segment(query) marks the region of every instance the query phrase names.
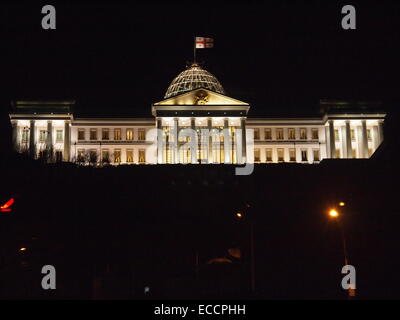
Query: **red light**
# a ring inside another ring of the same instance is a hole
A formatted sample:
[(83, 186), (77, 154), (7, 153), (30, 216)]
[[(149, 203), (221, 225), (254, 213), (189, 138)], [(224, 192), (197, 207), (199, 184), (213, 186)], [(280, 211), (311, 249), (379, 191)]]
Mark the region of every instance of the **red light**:
[(5, 205), (0, 206), (0, 212), (9, 212), (11, 211), (11, 207), (14, 202), (14, 199), (12, 198), (8, 201), (4, 204)]

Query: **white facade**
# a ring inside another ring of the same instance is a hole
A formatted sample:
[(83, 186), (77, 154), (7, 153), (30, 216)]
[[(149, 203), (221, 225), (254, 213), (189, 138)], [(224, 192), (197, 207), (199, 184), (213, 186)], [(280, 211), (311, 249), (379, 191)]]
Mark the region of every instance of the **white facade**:
[[(220, 83), (210, 74), (195, 64), (173, 80), (175, 95), (167, 94), (165, 99), (152, 105), (152, 118), (74, 118), (72, 110), (75, 101), (42, 102), (38, 101), (16, 101), (10, 117), (13, 130), (13, 145), (18, 152), (26, 152), (35, 158), (41, 157), (49, 161), (63, 161), (102, 166), (109, 164), (213, 164), (222, 163), (231, 164), (292, 162), (314, 164), (326, 158), (369, 158), (383, 141), (383, 123), (385, 115), (383, 112), (350, 111), (343, 108), (346, 102), (327, 101), (333, 106), (339, 105), (340, 109), (326, 112), (323, 116), (312, 118), (248, 118), (249, 104), (226, 96)], [(207, 80), (205, 89), (202, 76)], [(214, 86), (219, 90), (213, 91)]]

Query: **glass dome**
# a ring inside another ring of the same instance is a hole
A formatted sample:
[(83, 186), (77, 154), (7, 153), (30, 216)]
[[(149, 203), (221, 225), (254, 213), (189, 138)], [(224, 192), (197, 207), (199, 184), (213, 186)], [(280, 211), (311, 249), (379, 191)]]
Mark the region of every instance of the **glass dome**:
[(203, 69), (197, 64), (193, 63), (188, 69), (180, 73), (177, 77), (173, 79), (166, 93), (164, 98), (172, 97), (180, 94), (186, 92), (199, 88), (204, 88), (218, 93), (225, 94), (224, 89), (215, 76)]

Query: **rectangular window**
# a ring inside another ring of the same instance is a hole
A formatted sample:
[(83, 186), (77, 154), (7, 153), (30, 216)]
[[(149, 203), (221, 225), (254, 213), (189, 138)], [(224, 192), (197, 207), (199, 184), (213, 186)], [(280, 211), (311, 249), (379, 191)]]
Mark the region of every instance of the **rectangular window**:
[(28, 142), (29, 131), (28, 129), (24, 129), (22, 132), (22, 142), (26, 143), (27, 142)]
[(46, 130), (40, 130), (39, 135), (39, 142), (45, 142), (46, 140)]
[(357, 158), (356, 150), (354, 147), (352, 150), (352, 158)]
[(141, 149), (140, 151), (139, 149), (139, 163), (145, 163), (145, 150)]
[(126, 132), (126, 140), (131, 141), (132, 141), (134, 136), (133, 131), (133, 129), (127, 129)]
[(97, 140), (97, 130), (96, 128), (92, 128), (91, 130), (90, 128), (90, 140)]
[(107, 164), (110, 163), (110, 154), (108, 150), (107, 149), (103, 149), (105, 150), (102, 150), (102, 162)]
[(115, 151), (114, 149), (114, 162), (116, 163), (120, 163), (121, 161), (121, 151), (120, 149), (116, 149)]
[(78, 129), (78, 140), (85, 140), (85, 129)]
[(121, 140), (121, 129), (114, 129), (114, 140)]
[(138, 132), (138, 140), (140, 141), (144, 141), (145, 139), (145, 129), (139, 129)]
[(300, 139), (305, 140), (307, 139), (307, 129), (305, 128), (300, 128)]
[(307, 152), (307, 151), (308, 150), (304, 149), (302, 150), (301, 151), (301, 159), (304, 163), (304, 161), (308, 161)]
[(334, 130), (335, 141), (339, 141), (339, 130), (337, 129)]
[(77, 162), (82, 163), (84, 163), (86, 159), (84, 158), (86, 158), (85, 155), (85, 150), (83, 149), (78, 149), (77, 160)]
[(56, 142), (62, 142), (63, 140), (63, 130), (56, 130)]
[(367, 129), (367, 137), (368, 141), (371, 141), (372, 139), (371, 133), (371, 129)]
[(290, 160), (291, 162), (295, 162), (296, 160), (296, 149), (294, 148), (290, 148), (289, 150), (289, 154)]
[(281, 129), (276, 129), (276, 139), (279, 140), (283, 140), (283, 129), (279, 128)]
[(259, 128), (255, 128), (254, 131), (254, 140), (259, 140), (260, 138), (260, 132)]
[(313, 128), (312, 131), (312, 139), (315, 140), (319, 140), (319, 130), (317, 128)]
[(271, 140), (272, 138), (271, 129), (267, 128), (267, 130), (266, 128), (264, 132), (265, 136), (265, 140)]
[(109, 140), (109, 129), (107, 128), (103, 128), (102, 131), (102, 140)]
[(272, 149), (266, 149), (266, 161), (268, 162), (272, 162)]
[(90, 150), (89, 153), (89, 161), (92, 165), (93, 164), (97, 163), (97, 151), (93, 149), (94, 150)]
[(371, 157), (373, 153), (372, 148), (368, 148), (368, 157)]
[(62, 153), (63, 155), (62, 151), (56, 151), (55, 154), (55, 158), (56, 162), (62, 162)]
[(340, 157), (340, 149), (336, 149), (335, 152), (335, 156), (338, 160)]
[(133, 150), (127, 150), (127, 163), (133, 163)]
[(254, 149), (254, 162), (260, 162), (260, 149)]
[(289, 128), (288, 131), (288, 139), (291, 140), (295, 140), (295, 129), (293, 128)]
[(320, 154), (318, 149), (314, 149), (316, 150), (313, 150), (313, 159), (314, 163), (316, 161), (320, 161)]
[(283, 162), (284, 160), (284, 149), (278, 148), (277, 151), (278, 158), (278, 162)]
[(355, 141), (355, 130), (353, 129), (351, 129), (350, 133), (351, 131), (351, 140), (354, 141)]

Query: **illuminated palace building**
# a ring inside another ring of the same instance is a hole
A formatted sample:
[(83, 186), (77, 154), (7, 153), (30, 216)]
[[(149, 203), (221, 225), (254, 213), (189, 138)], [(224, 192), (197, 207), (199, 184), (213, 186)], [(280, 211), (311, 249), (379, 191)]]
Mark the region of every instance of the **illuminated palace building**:
[(153, 118), (86, 118), (74, 117), (73, 110), (74, 101), (15, 101), (12, 105), (11, 119), (13, 144), (17, 151), (29, 154), (35, 158), (43, 158), (50, 162), (62, 161), (96, 165), (113, 164), (184, 164), (188, 163), (205, 164), (228, 163), (228, 164), (293, 162), (310, 164), (318, 163), (325, 158), (369, 158), (383, 140), (383, 123), (385, 115), (382, 111), (371, 111), (371, 105), (358, 103), (355, 110), (348, 102), (321, 100), (321, 104), (325, 109), (324, 113), (312, 118), (256, 118), (248, 117), (250, 108), (249, 104), (226, 95), (222, 85), (213, 75), (196, 64), (192, 64), (172, 81), (162, 101), (152, 104), (151, 110)]

